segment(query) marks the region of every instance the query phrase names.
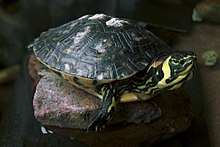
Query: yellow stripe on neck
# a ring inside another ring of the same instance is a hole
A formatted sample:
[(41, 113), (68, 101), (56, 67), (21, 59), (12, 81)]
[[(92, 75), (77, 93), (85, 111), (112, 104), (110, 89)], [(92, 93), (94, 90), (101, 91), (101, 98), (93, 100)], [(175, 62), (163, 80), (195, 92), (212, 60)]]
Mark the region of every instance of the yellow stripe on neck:
[[(164, 72), (164, 77), (158, 82), (157, 87), (160, 88), (166, 87), (169, 85), (166, 83), (166, 79), (167, 79), (171, 76), (171, 72), (169, 64), (169, 61), (171, 57), (168, 57), (164, 62), (162, 68), (163, 74)], [(170, 85), (172, 84), (171, 82)]]

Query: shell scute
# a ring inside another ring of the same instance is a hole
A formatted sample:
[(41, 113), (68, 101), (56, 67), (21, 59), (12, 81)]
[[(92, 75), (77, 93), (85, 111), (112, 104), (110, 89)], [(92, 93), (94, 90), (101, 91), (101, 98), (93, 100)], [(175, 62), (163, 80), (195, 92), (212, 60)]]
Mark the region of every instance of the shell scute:
[(96, 80), (104, 80), (108, 81), (124, 79), (129, 77), (146, 67), (149, 62), (160, 53), (160, 50), (167, 49), (165, 44), (158, 38), (150, 32), (145, 30), (132, 21), (124, 19), (116, 18), (102, 14), (98, 14), (94, 15), (87, 15), (75, 20), (58, 27), (50, 29), (46, 32), (43, 32), (34, 42), (32, 46), (35, 54), (40, 61), (55, 70), (60, 71), (72, 76)]

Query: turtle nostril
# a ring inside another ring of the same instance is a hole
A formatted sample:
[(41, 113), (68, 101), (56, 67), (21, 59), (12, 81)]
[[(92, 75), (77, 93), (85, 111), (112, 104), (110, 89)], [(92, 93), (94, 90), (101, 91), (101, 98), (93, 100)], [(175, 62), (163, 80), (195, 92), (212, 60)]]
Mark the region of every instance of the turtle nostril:
[(193, 61), (196, 62), (197, 60), (197, 56), (193, 56)]

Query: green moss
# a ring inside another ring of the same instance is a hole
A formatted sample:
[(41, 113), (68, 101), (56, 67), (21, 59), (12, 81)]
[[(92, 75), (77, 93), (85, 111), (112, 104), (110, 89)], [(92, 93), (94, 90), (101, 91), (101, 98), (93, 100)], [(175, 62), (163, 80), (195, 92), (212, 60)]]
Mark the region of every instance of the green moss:
[(215, 65), (217, 61), (218, 55), (215, 51), (211, 50), (209, 50), (205, 52), (202, 54), (203, 61), (204, 59), (204, 64), (207, 66), (214, 66)]

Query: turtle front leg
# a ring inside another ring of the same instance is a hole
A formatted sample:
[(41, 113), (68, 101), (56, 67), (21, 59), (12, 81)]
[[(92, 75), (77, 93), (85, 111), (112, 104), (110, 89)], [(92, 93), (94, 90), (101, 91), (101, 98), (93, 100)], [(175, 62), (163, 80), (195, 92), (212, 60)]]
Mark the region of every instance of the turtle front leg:
[(93, 119), (90, 123), (87, 129), (87, 131), (99, 131), (104, 128), (112, 119), (114, 115), (116, 110), (116, 106), (119, 100), (119, 98), (116, 93), (115, 86), (115, 84), (111, 84), (113, 83), (109, 84), (106, 84), (101, 87), (101, 93), (103, 97), (102, 101), (102, 105)]

